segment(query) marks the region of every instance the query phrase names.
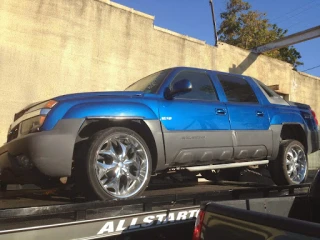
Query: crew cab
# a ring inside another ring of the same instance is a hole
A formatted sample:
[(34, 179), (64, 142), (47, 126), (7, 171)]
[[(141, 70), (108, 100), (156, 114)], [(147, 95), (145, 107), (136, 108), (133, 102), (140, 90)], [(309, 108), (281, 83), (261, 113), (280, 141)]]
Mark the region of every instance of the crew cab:
[(216, 240), (231, 239), (243, 240), (250, 239), (259, 239), (263, 240), (272, 239), (293, 240), (297, 239), (301, 240), (306, 239), (320, 239), (320, 170), (318, 172), (307, 195), (295, 196), (289, 196), (274, 198), (262, 198), (242, 200), (235, 200), (217, 203), (210, 202), (203, 204), (197, 218), (194, 230), (193, 240), (218, 239)]
[(140, 195), (148, 185), (151, 175), (171, 169), (185, 169), (196, 174), (200, 173), (208, 179), (214, 179), (219, 175), (228, 178), (236, 175), (235, 168), (256, 165), (267, 165), (273, 180), (278, 185), (300, 184), (305, 181), (308, 171), (308, 162), (307, 155), (319, 149), (319, 139), (318, 124), (315, 114), (308, 105), (285, 101), (276, 93), (259, 81), (251, 77), (208, 70), (183, 67), (175, 67), (154, 73), (130, 85), (125, 91), (80, 93), (61, 96), (45, 101), (29, 105), (16, 114), (8, 132), (7, 141), (0, 149), (0, 181), (4, 190), (7, 183), (34, 183), (44, 187), (60, 181), (74, 185), (88, 197), (102, 199), (117, 199), (130, 198)]

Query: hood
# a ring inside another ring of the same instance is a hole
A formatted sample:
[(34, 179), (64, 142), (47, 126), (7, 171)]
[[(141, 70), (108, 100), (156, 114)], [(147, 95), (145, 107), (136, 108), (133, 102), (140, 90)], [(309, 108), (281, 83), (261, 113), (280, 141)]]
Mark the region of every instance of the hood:
[(43, 102), (45, 101), (39, 101), (41, 102), (36, 102), (28, 105), (21, 110), (19, 112), (15, 113), (14, 117), (14, 121), (15, 121), (25, 114), (25, 112), (26, 112), (33, 107), (37, 105), (42, 103)]
[(53, 100), (60, 102), (71, 100), (75, 100), (88, 98), (103, 97), (125, 98), (128, 98), (142, 96), (145, 94), (143, 92), (131, 91), (115, 91), (113, 92), (93, 92), (79, 93), (64, 95), (53, 98)]
[[(102, 97), (124, 98), (138, 97), (142, 97), (144, 94), (144, 92), (136, 91), (116, 91), (112, 92), (92, 92), (78, 93), (59, 96), (51, 99), (55, 100), (59, 102), (62, 102), (70, 100), (77, 100), (89, 98)], [(35, 106), (44, 102), (48, 101), (47, 99), (46, 101), (42, 101), (33, 103), (28, 105), (14, 115), (14, 121), (21, 117), (23, 115), (31, 108)]]

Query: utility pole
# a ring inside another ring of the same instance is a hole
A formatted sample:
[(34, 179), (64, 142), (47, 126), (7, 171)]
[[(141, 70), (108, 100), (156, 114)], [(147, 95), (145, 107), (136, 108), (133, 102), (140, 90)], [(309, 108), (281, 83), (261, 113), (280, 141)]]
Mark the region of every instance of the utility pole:
[(218, 46), (218, 39), (217, 35), (216, 24), (214, 12), (214, 9), (212, 0), (209, 1), (209, 2), (211, 9), (212, 17), (214, 32), (215, 46)]

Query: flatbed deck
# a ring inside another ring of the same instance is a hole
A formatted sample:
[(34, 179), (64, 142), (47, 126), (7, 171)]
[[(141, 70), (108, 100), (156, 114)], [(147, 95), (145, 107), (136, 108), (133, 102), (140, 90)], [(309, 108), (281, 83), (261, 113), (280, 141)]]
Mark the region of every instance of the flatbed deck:
[[(164, 181), (156, 179), (147, 189), (144, 193), (142, 197), (159, 196), (164, 195), (194, 193), (194, 194), (206, 192), (228, 191), (238, 189), (257, 187), (273, 186), (273, 184), (268, 177), (262, 175), (258, 175), (252, 172), (247, 172), (241, 177), (240, 182), (225, 182), (213, 183), (202, 178), (179, 182)], [(70, 192), (65, 192), (57, 191), (53, 189), (42, 190), (34, 186), (29, 186), (25, 189), (20, 189), (17, 187), (11, 187), (7, 192), (0, 192), (0, 209), (43, 206), (44, 205), (51, 205), (73, 203), (86, 201), (82, 198), (70, 198)]]
[(135, 199), (86, 202), (84, 198), (73, 198), (52, 189), (44, 190), (10, 190), (0, 193), (0, 239), (20, 238), (27, 239), (96, 239), (134, 232), (144, 229), (160, 228), (176, 224), (189, 224), (194, 222), (201, 203), (207, 201), (227, 201), (227, 200), (298, 195), (306, 194), (309, 189), (309, 183), (296, 186), (278, 187), (273, 185), (249, 182), (221, 182), (217, 184), (202, 180), (198, 182), (194, 182), (170, 184), (159, 184), (151, 185), (141, 197)]
[[(25, 207), (36, 207), (52, 205), (80, 202), (86, 201), (82, 198), (72, 199), (65, 195), (59, 196), (57, 191), (56, 193), (54, 189), (42, 190), (27, 189), (25, 190), (13, 190), (5, 192), (0, 193), (0, 209), (18, 208)], [(167, 187), (163, 187), (159, 189), (152, 189), (145, 191), (142, 197), (147, 198), (147, 197), (169, 195), (174, 194), (199, 193), (211, 192), (230, 191), (236, 189), (251, 188), (249, 184), (224, 184), (219, 185), (213, 184), (209, 182), (202, 182), (189, 186), (181, 186), (177, 185), (169, 188)]]

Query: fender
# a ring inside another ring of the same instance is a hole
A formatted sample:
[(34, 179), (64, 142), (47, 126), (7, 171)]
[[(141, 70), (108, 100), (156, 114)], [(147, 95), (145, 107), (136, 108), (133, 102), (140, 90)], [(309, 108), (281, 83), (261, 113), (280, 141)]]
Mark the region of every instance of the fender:
[(306, 123), (300, 114), (289, 112), (287, 113), (280, 113), (273, 116), (271, 116), (270, 123), (272, 125), (282, 125), (286, 123), (294, 124), (298, 124), (302, 125), (302, 126), (305, 130), (307, 126)]
[(293, 124), (300, 125), (304, 130), (306, 133), (307, 126), (302, 116), (296, 113), (291, 113), (287, 112), (289, 113), (282, 113), (274, 115), (270, 120), (270, 129), (272, 130), (273, 134), (273, 149), (272, 153), (271, 158), (270, 160), (274, 160), (277, 156), (279, 151), (279, 147), (281, 139), (281, 133), (283, 125), (289, 124)]
[(157, 161), (156, 170), (161, 170), (166, 168), (165, 163), (166, 165), (164, 146), (162, 133), (161, 124), (157, 116), (148, 106), (141, 103), (129, 102), (110, 102), (106, 103), (102, 102), (97, 102), (95, 103), (85, 103), (76, 105), (70, 108), (66, 113), (63, 118), (64, 119), (86, 118), (87, 119), (141, 119), (146, 123), (150, 130), (153, 135), (155, 141), (157, 152)]
[(76, 105), (70, 108), (66, 113), (63, 118), (65, 119), (74, 118), (104, 118), (133, 118), (153, 120), (158, 120), (157, 116), (149, 107), (145, 105), (140, 103), (126, 102), (110, 102), (106, 103), (100, 102), (94, 103), (84, 103)]

